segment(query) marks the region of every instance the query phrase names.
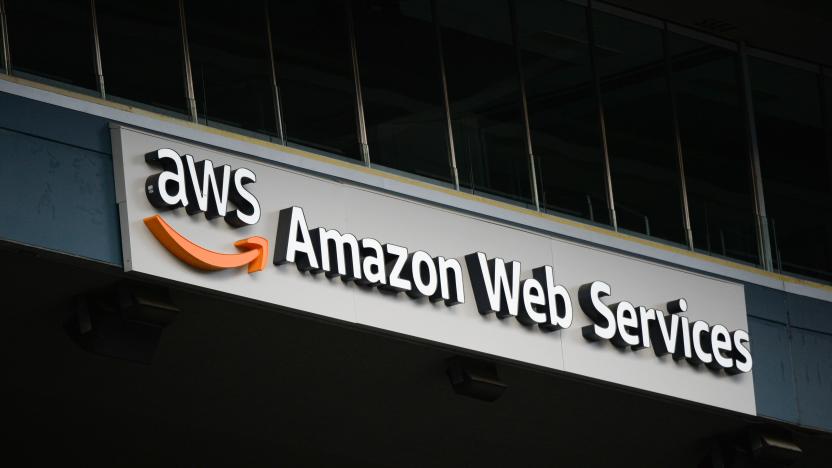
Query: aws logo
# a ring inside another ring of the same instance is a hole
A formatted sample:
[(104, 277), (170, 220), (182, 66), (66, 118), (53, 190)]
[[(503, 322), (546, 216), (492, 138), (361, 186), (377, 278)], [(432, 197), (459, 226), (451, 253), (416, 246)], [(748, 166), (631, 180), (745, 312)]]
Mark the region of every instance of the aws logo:
[[(159, 210), (169, 210), (184, 207), (189, 216), (201, 213), (208, 219), (223, 217), (228, 224), (236, 228), (255, 224), (260, 220), (261, 210), (257, 198), (246, 189), (246, 185), (256, 182), (256, 176), (251, 170), (244, 168), (232, 169), (229, 165), (216, 166), (209, 160), (197, 161), (190, 155), (181, 156), (173, 150), (165, 148), (148, 153), (144, 157), (148, 164), (163, 168), (161, 172), (147, 177), (144, 191), (150, 203)], [(233, 244), (243, 252), (227, 254), (213, 251), (197, 245), (176, 231), (159, 214), (144, 219), (144, 223), (161, 244), (179, 259), (198, 269), (207, 270), (217, 270), (247, 266), (249, 274), (261, 270), (265, 267), (268, 252), (268, 240), (258, 236), (242, 239)]]

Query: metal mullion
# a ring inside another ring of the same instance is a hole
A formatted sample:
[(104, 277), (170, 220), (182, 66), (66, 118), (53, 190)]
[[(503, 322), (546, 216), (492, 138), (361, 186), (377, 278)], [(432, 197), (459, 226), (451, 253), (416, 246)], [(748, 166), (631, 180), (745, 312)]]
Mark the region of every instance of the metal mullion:
[(277, 66), (275, 58), (273, 43), (273, 37), (271, 27), (271, 19), (268, 0), (263, 0), (264, 8), (270, 68), (272, 89), (273, 93), (273, 103), (276, 122), (276, 129), (278, 133), (278, 137), (282, 144), (286, 144), (285, 128), (283, 122), (281, 102), (279, 88), (277, 78)]
[(593, 25), (593, 1), (589, 0), (586, 10), (588, 35), (590, 52), (590, 61), (593, 77), (598, 115), (604, 167), (605, 185), (610, 222), (614, 230), (618, 232), (618, 227), (617, 216), (615, 206), (610, 160), (606, 130), (604, 109), (602, 99), (600, 79), (597, 67), (597, 61), (595, 47), (595, 35)]
[(364, 110), (363, 93), (360, 78), (360, 74), (357, 49), (357, 40), (352, 6), (350, 0), (345, 0), (345, 5), (348, 25), (349, 41), (350, 46), (355, 90), (356, 108), (356, 117), (358, 134), (361, 157), (365, 165), (369, 167), (371, 164), (366, 127), (366, 123)]
[(757, 219), (757, 232), (758, 251), (760, 255), (761, 266), (768, 271), (774, 271), (772, 255), (772, 248), (764, 195), (755, 117), (754, 108), (747, 57), (746, 45), (741, 42), (739, 46), (739, 64), (747, 121), (747, 133), (749, 149), (751, 176), (755, 212)]
[(90, 0), (91, 19), (94, 53), (94, 61), (96, 80), (101, 99), (106, 99), (106, 94), (101, 55), (99, 34), (98, 30), (96, 10), (96, 4), (95, 0)]
[(9, 40), (6, 9), (5, 4), (5, 0), (0, 0), (0, 28), (2, 28), (2, 42), (4, 69), (6, 74), (11, 74), (11, 58)]
[(460, 182), (456, 157), (452, 122), (445, 63), (439, 14), (436, 5), (436, 0), (431, 0), (431, 8), (432, 18), (434, 22), (436, 39), (440, 69), (443, 98), (443, 105), (445, 113), (447, 129), (449, 150), (449, 163), (455, 190), (460, 191)]
[(514, 45), (521, 99), (522, 115), (525, 137), (525, 146), (529, 163), (529, 174), (531, 186), (533, 203), (537, 211), (541, 210), (538, 187), (535, 160), (532, 146), (525, 81), (522, 64), (521, 49), (519, 42), (519, 36), (517, 14), (515, 0), (509, 1), (512, 32), (512, 38)]
[(184, 0), (179, 0), (178, 4), (179, 8), (179, 18), (183, 58), (183, 76), (185, 83), (186, 98), (189, 116), (192, 122), (198, 122), (197, 108), (195, 98), (191, 60), (190, 61), (189, 45), (185, 12)]
[(694, 241), (693, 237), (688, 193), (687, 189), (684, 156), (678, 113), (678, 106), (673, 79), (670, 46), (670, 35), (666, 24), (663, 33), (663, 42), (667, 84), (670, 96), (670, 101), (672, 122), (680, 185), (680, 192), (683, 210), (683, 223), (685, 231), (685, 237), (690, 250), (694, 251)]

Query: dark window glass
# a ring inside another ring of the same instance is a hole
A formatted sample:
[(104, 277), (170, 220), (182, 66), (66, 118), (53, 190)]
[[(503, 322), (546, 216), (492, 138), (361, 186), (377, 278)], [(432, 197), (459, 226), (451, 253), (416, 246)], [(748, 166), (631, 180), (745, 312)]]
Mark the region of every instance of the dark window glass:
[[(378, 164), (445, 181), (451, 181), (448, 151), (447, 123), (444, 110), (435, 26), (432, 19), (430, 0), (362, 0), (354, 3), (361, 80), (370, 154), (373, 164)], [(406, 51), (401, 48), (406, 44)]]
[(774, 228), (776, 253), (784, 271), (831, 280), (832, 264), (832, 196), (830, 192), (830, 165), (826, 155), (818, 74), (757, 58), (751, 57), (749, 63), (765, 201), (768, 217)]
[(595, 48), (605, 116), (617, 217), (620, 228), (646, 234), (678, 243), (684, 243), (684, 233), (677, 156), (674, 143), (670, 100), (663, 46), (663, 31), (657, 28), (600, 12), (593, 12), (596, 41)]
[(276, 125), (266, 29), (265, 9), (262, 1), (252, 0), (240, 0), (233, 2), (206, 2), (193, 0), (186, 2), (187, 28), (198, 112), (200, 118), (209, 125), (230, 126), (248, 130), (262, 134), (276, 135)]
[(540, 0), (519, 0), (517, 4), (518, 32), (527, 97), (533, 153), (536, 159), (541, 203), (544, 208), (604, 223), (610, 223), (605, 192), (603, 158), (601, 150), (598, 110), (590, 61), (585, 8), (568, 2)]
[(90, 90), (96, 89), (96, 83), (92, 37), (90, 1), (86, 0), (5, 0), (9, 33), (10, 52), (13, 70), (54, 80)]
[(694, 243), (695, 248), (753, 263), (758, 262), (756, 232), (749, 155), (747, 145), (747, 128), (741, 88), (739, 84), (737, 56), (735, 52), (671, 33), (670, 42), (673, 87), (676, 98)]
[(461, 184), (473, 189), (529, 203), (531, 198), (529, 168), (524, 141), (517, 61), (513, 44), (509, 6), (507, 0), (463, 1), (437, 1), (446, 68), (457, 163)]
[(284, 125), (289, 141), (353, 159), (360, 159), (357, 133), (355, 88), (345, 3), (341, 1), (311, 0), (283, 0), (270, 3), (270, 12)]
[(181, 113), (186, 113), (182, 58), (181, 36), (179, 28), (178, 3), (174, 0), (155, 0), (133, 3), (120, 0), (96, 0), (96, 6), (105, 86), (108, 96), (118, 97)]

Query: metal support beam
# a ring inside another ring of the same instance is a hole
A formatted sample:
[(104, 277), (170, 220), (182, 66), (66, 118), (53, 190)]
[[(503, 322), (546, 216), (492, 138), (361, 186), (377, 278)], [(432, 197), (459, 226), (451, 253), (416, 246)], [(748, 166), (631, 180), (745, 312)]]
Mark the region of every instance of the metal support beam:
[(184, 0), (179, 0), (178, 4), (179, 8), (179, 17), (183, 58), (183, 74), (185, 85), (186, 97), (185, 95), (189, 115), (192, 122), (198, 122), (197, 109), (195, 98), (191, 60), (190, 61), (189, 45), (185, 12)]
[(440, 70), (443, 99), (443, 105), (446, 118), (446, 125), (448, 137), (448, 147), (449, 165), (455, 190), (460, 191), (460, 183), (456, 157), (452, 121), (447, 82), (446, 69), (442, 41), (440, 19), (436, 4), (436, 0), (431, 0), (431, 9), (432, 17), (435, 27), (435, 33)]
[(670, 35), (665, 22), (663, 33), (663, 42), (667, 81), (670, 96), (671, 114), (677, 163), (679, 174), (680, 192), (683, 211), (683, 223), (686, 242), (690, 250), (694, 251), (694, 243), (691, 220), (688, 192), (687, 190), (683, 148), (678, 115), (678, 106), (673, 79), (670, 45), (669, 42)]
[(513, 0), (509, 2), (512, 32), (512, 38), (514, 45), (521, 99), (522, 116), (524, 131), (524, 144), (528, 159), (530, 183), (533, 203), (537, 211), (541, 211), (537, 174), (530, 132), (530, 124), (528, 112), (528, 106), (525, 83), (525, 79), (522, 65), (521, 48), (519, 42), (519, 32), (516, 8), (516, 4)]
[(615, 204), (611, 171), (611, 167), (609, 154), (604, 110), (601, 91), (600, 77), (598, 72), (595, 45), (595, 36), (593, 26), (593, 13), (592, 15), (593, 4), (592, 0), (588, 0), (586, 11), (587, 13), (587, 26), (589, 42), (591, 67), (593, 75), (595, 92), (597, 104), (600, 134), (601, 140), (604, 170), (606, 195), (611, 225), (614, 230), (618, 232), (618, 225)]
[(740, 42), (739, 49), (739, 65), (747, 118), (747, 132), (750, 163), (750, 168), (757, 228), (757, 241), (761, 267), (768, 271), (774, 271), (770, 231), (765, 202), (757, 136), (754, 107), (747, 56), (746, 45)]
[(0, 29), (2, 29), (2, 40), (3, 62), (4, 71), (7, 75), (11, 73), (11, 58), (7, 19), (7, 14), (5, 4), (5, 0), (0, 0)]
[(273, 103), (276, 122), (275, 123), (278, 136), (282, 144), (286, 144), (285, 128), (283, 124), (281, 101), (279, 88), (277, 78), (277, 67), (273, 44), (273, 38), (271, 26), (271, 19), (268, 0), (263, 0), (266, 25), (266, 29), (271, 78), (271, 82), (273, 94)]
[(363, 99), (363, 92), (360, 79), (360, 74), (357, 49), (357, 43), (352, 4), (349, 0), (345, 0), (348, 29), (355, 89), (357, 129), (361, 156), (364, 164), (369, 167), (371, 163), (367, 135)]
[(103, 71), (101, 55), (99, 35), (97, 22), (96, 5), (95, 0), (90, 0), (91, 19), (94, 53), (94, 62), (97, 86), (101, 99), (106, 99), (106, 94)]

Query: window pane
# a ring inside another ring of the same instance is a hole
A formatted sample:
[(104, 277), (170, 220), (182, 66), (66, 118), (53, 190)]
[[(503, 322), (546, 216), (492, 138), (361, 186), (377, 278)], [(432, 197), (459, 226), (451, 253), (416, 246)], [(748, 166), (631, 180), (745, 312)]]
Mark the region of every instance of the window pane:
[(596, 38), (596, 54), (602, 94), (618, 223), (621, 228), (650, 235), (678, 243), (684, 243), (684, 234), (677, 159), (674, 145), (670, 99), (663, 48), (662, 30), (647, 25), (599, 12), (593, 12)]
[(590, 60), (585, 8), (568, 2), (540, 0), (519, 0), (517, 4), (518, 24), (523, 70), (526, 87), (533, 152), (536, 158), (541, 204), (545, 208), (603, 223), (609, 223), (604, 181), (603, 155), (601, 151), (597, 104)]
[(695, 248), (753, 263), (758, 263), (753, 195), (751, 184), (750, 161), (747, 145), (747, 126), (738, 74), (737, 56), (734, 52), (679, 35), (670, 34), (670, 43), (673, 85), (676, 97), (691, 219)]
[[(429, 0), (363, 0), (354, 3), (358, 44), (358, 54), (370, 153), (373, 164), (379, 164), (448, 182), (452, 180), (449, 166), (447, 126), (442, 99), (441, 77), (438, 58), (438, 48)], [(406, 53), (402, 49), (402, 44), (407, 44)]]
[(181, 39), (179, 24), (178, 3), (174, 0), (155, 0), (133, 3), (120, 0), (97, 0), (96, 5), (105, 87), (108, 95), (126, 99), (181, 113), (187, 113), (184, 86)]
[(358, 144), (355, 99), (355, 88), (345, 5), (342, 1), (310, 0), (284, 0), (271, 2), (270, 12), (277, 67), (282, 109), (287, 138), (292, 142), (316, 148), (345, 157), (361, 159)]
[(483, 1), (466, 0), (437, 2), (444, 51), (456, 154), (461, 184), (472, 189), (529, 203), (531, 199), (529, 170), (524, 141), (518, 71), (512, 36), (509, 6), (507, 0), (489, 0)]
[(96, 81), (94, 68), (90, 4), (89, 0), (6, 0), (7, 18), (12, 66), (14, 70), (66, 83), (91, 90), (96, 90)]
[(825, 150), (818, 77), (815, 73), (752, 57), (749, 62), (766, 207), (768, 216), (774, 223), (775, 239), (783, 269), (790, 272), (832, 280), (832, 231), (829, 220), (832, 215), (832, 194), (830, 190), (830, 167)]
[(263, 134), (276, 135), (274, 104), (267, 48), (264, 11), (264, 3), (254, 0), (239, 0), (232, 3), (219, 3), (190, 0), (186, 2), (187, 27), (198, 111), (199, 117), (209, 125), (236, 127)]

